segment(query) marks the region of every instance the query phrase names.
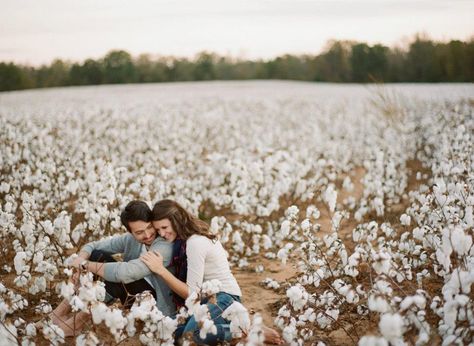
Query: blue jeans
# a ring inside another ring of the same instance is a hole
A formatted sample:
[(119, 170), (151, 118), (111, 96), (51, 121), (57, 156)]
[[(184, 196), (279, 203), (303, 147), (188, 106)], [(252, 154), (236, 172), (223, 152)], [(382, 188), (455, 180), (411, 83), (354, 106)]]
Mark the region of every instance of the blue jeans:
[(239, 296), (233, 295), (223, 292), (219, 292), (216, 296), (216, 304), (208, 303), (208, 299), (204, 299), (200, 302), (207, 305), (212, 320), (213, 320), (217, 330), (217, 334), (207, 334), (205, 338), (201, 339), (199, 335), (199, 327), (193, 315), (184, 323), (178, 326), (175, 333), (175, 341), (179, 340), (184, 335), (189, 333), (192, 334), (194, 342), (199, 345), (205, 344), (206, 345), (215, 345), (222, 342), (231, 340), (232, 336), (230, 330), (230, 321), (229, 321), (221, 316), (223, 311), (227, 309), (235, 301), (239, 302), (241, 301)]

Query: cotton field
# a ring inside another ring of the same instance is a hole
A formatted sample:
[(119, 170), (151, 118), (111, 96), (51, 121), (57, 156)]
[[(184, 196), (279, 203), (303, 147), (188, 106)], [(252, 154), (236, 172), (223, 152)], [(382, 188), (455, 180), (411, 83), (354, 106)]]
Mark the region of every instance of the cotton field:
[[(474, 217), (474, 88), (473, 84), (371, 86), (319, 84), (292, 82), (213, 82), (64, 88), (0, 94), (1, 179), (0, 184), (0, 344), (25, 345), (64, 344), (63, 333), (46, 317), (62, 297), (69, 299), (76, 310), (90, 311), (91, 320), (84, 332), (73, 340), (77, 345), (114, 344), (132, 340), (145, 344), (172, 345), (176, 321), (160, 313), (150, 296), (140, 297), (129, 312), (103, 303), (104, 287), (82, 274), (79, 292), (66, 283), (72, 272), (67, 265), (68, 257), (89, 241), (122, 232), (119, 211), (132, 199), (143, 199), (151, 204), (162, 198), (174, 199), (210, 223), (213, 230), (219, 233), (235, 271), (266, 272), (262, 259), (295, 266), (297, 274), (279, 283), (270, 272), (260, 285), (281, 295), (276, 308), (271, 306), (273, 323), (289, 345), (433, 345), (474, 344)], [(262, 345), (262, 318), (246, 309), (245, 304), (225, 311), (231, 322), (231, 329), (242, 345)], [(202, 314), (201, 333), (212, 332), (212, 323), (198, 305), (188, 302), (186, 313)], [(202, 289), (212, 295), (220, 283), (210, 283)]]

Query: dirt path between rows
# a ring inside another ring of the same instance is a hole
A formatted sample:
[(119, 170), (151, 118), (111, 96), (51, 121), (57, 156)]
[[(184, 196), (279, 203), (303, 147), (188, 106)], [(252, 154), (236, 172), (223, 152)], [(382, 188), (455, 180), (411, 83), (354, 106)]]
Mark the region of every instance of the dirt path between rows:
[(296, 267), (289, 263), (285, 265), (276, 260), (269, 260), (265, 258), (259, 258), (251, 262), (249, 268), (255, 268), (256, 265), (262, 264), (264, 267), (264, 271), (260, 273), (253, 272), (243, 269), (233, 269), (234, 274), (241, 288), (243, 296), (243, 303), (249, 311), (261, 314), (265, 325), (268, 326), (273, 326), (273, 321), (276, 316), (271, 312), (275, 310), (273, 305), (285, 297), (271, 289), (266, 288), (260, 283), (266, 278), (271, 278), (280, 283), (284, 282), (295, 276), (297, 272)]

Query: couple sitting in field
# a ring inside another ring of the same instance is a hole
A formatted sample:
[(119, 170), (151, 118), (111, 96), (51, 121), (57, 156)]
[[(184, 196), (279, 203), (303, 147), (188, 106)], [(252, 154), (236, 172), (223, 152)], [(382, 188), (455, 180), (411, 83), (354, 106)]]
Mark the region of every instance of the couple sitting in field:
[[(170, 200), (163, 200), (156, 203), (152, 211), (143, 201), (131, 201), (121, 213), (121, 220), (128, 233), (86, 244), (71, 265), (80, 269), (89, 271), (103, 278), (105, 282), (106, 302), (118, 297), (125, 307), (130, 307), (134, 300), (134, 295), (149, 290), (156, 299), (157, 306), (166, 316), (174, 316), (178, 308), (184, 304), (184, 300), (193, 292), (199, 292), (203, 282), (215, 279), (219, 280), (222, 285), (214, 303), (202, 301), (207, 304), (211, 317), (217, 327), (217, 335), (209, 334), (203, 339), (199, 337), (199, 327), (193, 316), (177, 328), (174, 338), (179, 341), (181, 336), (191, 334), (194, 341), (198, 344), (215, 344), (232, 340), (229, 322), (221, 316), (222, 312), (235, 301), (240, 302), (241, 290), (230, 269), (225, 250), (215, 235), (211, 233), (207, 224), (193, 216), (177, 203)], [(73, 336), (79, 331), (90, 316), (85, 312), (72, 313), (68, 300), (63, 300), (51, 315), (53, 322), (64, 330), (65, 336)], [(264, 327), (265, 341), (277, 345), (282, 342), (278, 333), (272, 329)], [(123, 255), (123, 262), (116, 262), (111, 255), (120, 253)]]

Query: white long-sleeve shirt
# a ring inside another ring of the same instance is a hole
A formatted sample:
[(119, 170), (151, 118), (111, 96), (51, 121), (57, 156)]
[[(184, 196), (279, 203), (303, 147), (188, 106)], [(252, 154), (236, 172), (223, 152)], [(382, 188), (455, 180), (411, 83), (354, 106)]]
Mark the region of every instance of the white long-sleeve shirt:
[(234, 295), (241, 296), (242, 294), (238, 284), (230, 269), (229, 263), (227, 259), (227, 254), (219, 240), (212, 240), (204, 236), (198, 235), (193, 235), (187, 240), (186, 247), (187, 261), (188, 265), (187, 274), (187, 284), (189, 288), (189, 292), (199, 292), (202, 286), (203, 282), (215, 279), (219, 280), (222, 284), (222, 291)]

